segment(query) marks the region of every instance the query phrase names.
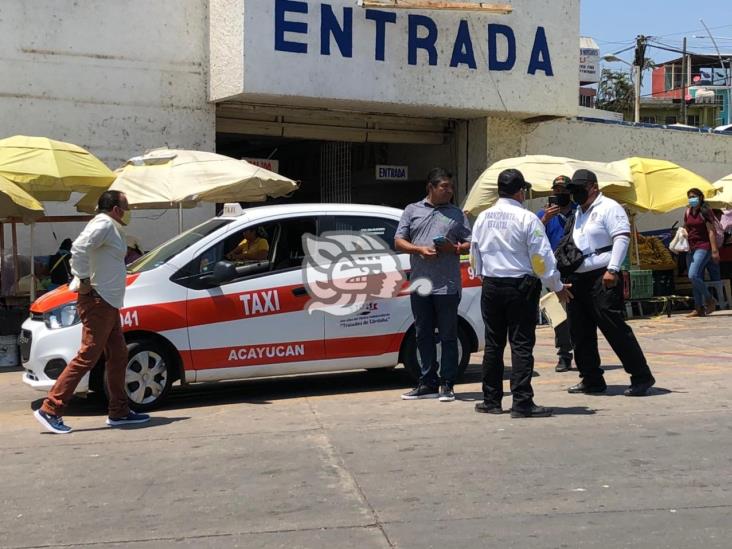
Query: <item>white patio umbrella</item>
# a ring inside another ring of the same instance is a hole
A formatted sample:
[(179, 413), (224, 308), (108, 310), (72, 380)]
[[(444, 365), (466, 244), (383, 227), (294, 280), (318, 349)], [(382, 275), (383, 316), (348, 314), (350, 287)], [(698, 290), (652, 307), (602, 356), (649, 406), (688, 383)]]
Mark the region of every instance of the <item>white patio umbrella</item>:
[(726, 176), (713, 183), (713, 185), (719, 192), (711, 198), (707, 198), (705, 201), (711, 208), (726, 209), (732, 208), (732, 173)]
[[(299, 185), (295, 181), (244, 161), (209, 152), (162, 148), (128, 160), (117, 172), (117, 178), (108, 189), (124, 192), (132, 209), (146, 209), (179, 208), (179, 226), (181, 217), (180, 208), (196, 206), (200, 202), (263, 202), (269, 197), (283, 197), (295, 191)], [(78, 211), (89, 213), (94, 211), (100, 192), (86, 194), (76, 205)]]

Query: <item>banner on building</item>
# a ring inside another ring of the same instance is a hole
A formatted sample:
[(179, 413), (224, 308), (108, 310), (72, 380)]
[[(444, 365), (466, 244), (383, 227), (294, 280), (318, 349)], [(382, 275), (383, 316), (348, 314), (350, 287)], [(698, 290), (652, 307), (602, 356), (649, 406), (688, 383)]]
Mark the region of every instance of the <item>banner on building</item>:
[(601, 74), (600, 65), (600, 50), (596, 42), (591, 37), (580, 37), (580, 51), (579, 74), (580, 85), (595, 83), (599, 83)]

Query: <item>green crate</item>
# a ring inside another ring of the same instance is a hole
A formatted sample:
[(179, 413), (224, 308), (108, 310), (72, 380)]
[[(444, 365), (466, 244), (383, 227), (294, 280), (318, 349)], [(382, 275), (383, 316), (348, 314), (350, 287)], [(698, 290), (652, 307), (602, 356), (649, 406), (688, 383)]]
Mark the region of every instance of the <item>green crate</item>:
[(625, 258), (622, 263), (621, 266), (621, 271), (629, 271), (631, 267), (631, 263), (630, 252), (629, 250)]
[(653, 270), (629, 270), (630, 278), (630, 299), (640, 299), (653, 297)]

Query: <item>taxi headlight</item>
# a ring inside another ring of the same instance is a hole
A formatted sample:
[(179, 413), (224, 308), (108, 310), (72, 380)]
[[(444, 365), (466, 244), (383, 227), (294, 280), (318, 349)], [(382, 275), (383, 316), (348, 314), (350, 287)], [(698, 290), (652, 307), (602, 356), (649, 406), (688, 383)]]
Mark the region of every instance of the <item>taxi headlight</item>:
[(44, 315), (44, 322), (49, 329), (55, 329), (69, 327), (79, 323), (80, 319), (77, 309), (76, 303), (69, 303), (51, 311), (50, 311)]

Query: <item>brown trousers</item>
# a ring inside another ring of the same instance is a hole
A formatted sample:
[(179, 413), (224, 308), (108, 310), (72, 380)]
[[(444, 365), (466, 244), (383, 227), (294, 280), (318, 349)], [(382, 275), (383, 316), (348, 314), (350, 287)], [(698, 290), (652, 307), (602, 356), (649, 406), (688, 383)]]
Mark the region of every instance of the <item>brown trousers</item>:
[(104, 352), (109, 402), (109, 416), (115, 418), (125, 417), (129, 412), (128, 402), (125, 387), (125, 377), (128, 355), (120, 320), (119, 310), (110, 305), (93, 290), (91, 294), (82, 294), (78, 296), (77, 309), (83, 326), (81, 346), (77, 354), (62, 372), (45, 399), (41, 408), (45, 413), (61, 416), (73, 395), (82, 377), (94, 367)]

